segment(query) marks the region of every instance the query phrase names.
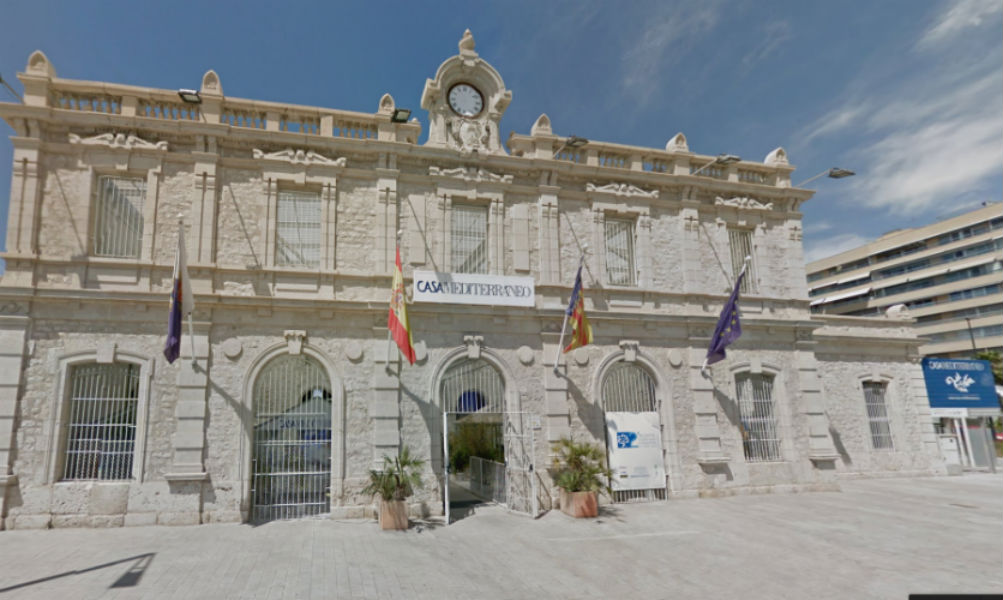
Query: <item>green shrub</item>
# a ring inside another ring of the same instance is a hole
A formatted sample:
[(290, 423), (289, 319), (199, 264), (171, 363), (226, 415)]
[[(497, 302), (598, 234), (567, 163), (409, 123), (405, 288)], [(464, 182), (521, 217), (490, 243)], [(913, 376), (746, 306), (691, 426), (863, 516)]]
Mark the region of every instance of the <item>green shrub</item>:
[(422, 484), (419, 470), (424, 465), (424, 461), (411, 456), (408, 446), (402, 446), (397, 457), (384, 456), (383, 470), (370, 470), (370, 483), (361, 491), (365, 494), (378, 495), (384, 500), (403, 500), (413, 495), (415, 488), (420, 488)]
[(459, 422), (453, 432), (449, 436), (449, 462), (453, 472), (465, 472), (472, 457), (478, 457), (497, 462), (504, 462), (504, 446), (498, 443), (501, 430), (501, 423), (486, 423), (482, 422), (466, 423)]
[(551, 473), (557, 486), (569, 492), (592, 491), (610, 491), (609, 483), (612, 473), (606, 466), (606, 459), (605, 450), (599, 446), (583, 442), (579, 443), (568, 437), (563, 437), (553, 444), (553, 450), (555, 454)]

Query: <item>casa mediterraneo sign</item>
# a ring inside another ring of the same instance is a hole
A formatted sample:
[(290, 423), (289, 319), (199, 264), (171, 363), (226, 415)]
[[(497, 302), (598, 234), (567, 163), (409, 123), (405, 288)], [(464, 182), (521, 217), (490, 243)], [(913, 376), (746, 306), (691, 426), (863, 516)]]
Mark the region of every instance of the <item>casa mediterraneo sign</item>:
[(445, 273), (432, 271), (414, 270), (413, 275), (413, 302), (420, 302), (531, 307), (535, 306), (535, 283), (533, 277), (522, 277), (480, 274), (458, 273)]

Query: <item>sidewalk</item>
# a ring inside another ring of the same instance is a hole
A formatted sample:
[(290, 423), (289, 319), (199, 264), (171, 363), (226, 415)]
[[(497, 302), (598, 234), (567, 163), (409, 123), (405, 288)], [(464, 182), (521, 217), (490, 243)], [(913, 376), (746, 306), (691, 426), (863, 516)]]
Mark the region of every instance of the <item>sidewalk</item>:
[(955, 477), (843, 481), (841, 493), (744, 496), (610, 507), (598, 520), (574, 520), (554, 511), (535, 521), (497, 507), (478, 507), (474, 514), (447, 527), (434, 522), (415, 525), (406, 533), (379, 532), (374, 522), (315, 520), (271, 523), (256, 527), (240, 525), (0, 532), (0, 598), (371, 598), (486, 599), (642, 597), (647, 599), (676, 598), (906, 599), (909, 593), (1003, 592), (1003, 474), (968, 474)]

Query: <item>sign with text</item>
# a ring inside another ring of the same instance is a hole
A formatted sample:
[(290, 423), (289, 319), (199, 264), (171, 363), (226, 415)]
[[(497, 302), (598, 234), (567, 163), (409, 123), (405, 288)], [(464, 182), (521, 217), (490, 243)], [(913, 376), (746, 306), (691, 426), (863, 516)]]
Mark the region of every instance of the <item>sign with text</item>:
[(995, 391), (993, 376), (989, 362), (984, 360), (924, 358), (922, 364), (930, 405), (933, 409), (942, 408), (992, 409), (999, 410), (1000, 406)]
[(535, 306), (535, 283), (533, 277), (521, 277), (481, 274), (450, 273), (417, 270), (413, 271), (413, 301), (444, 303), (531, 307)]
[(659, 418), (657, 412), (605, 412), (608, 439), (609, 465), (613, 475), (611, 486), (614, 491), (664, 488), (666, 484)]

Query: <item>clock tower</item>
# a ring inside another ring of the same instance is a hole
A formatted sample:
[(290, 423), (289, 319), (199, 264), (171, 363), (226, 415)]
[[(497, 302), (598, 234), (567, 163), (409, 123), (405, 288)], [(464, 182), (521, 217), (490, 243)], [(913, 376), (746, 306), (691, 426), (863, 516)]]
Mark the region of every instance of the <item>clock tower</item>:
[(425, 145), (455, 149), (465, 153), (505, 154), (499, 134), (499, 122), (511, 99), (511, 92), (505, 88), (504, 82), (496, 70), (476, 54), (473, 36), (467, 29), (459, 43), (459, 54), (448, 59), (440, 65), (434, 79), (426, 80), (421, 102), (421, 107), (429, 112), (429, 136)]

